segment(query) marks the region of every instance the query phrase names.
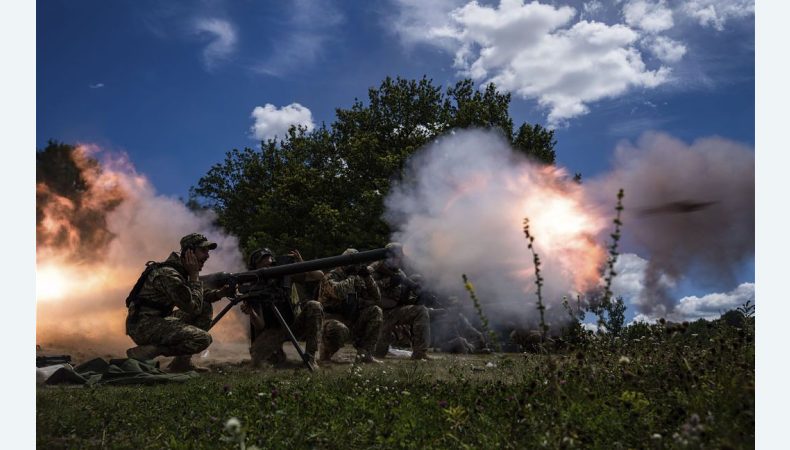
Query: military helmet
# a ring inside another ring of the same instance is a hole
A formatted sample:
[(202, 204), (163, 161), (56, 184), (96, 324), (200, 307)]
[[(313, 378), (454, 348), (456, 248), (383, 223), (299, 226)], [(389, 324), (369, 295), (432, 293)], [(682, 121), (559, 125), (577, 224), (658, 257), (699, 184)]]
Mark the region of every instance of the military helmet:
[(270, 256), (274, 258), (275, 254), (268, 248), (264, 247), (256, 250), (251, 253), (248, 260), (248, 269), (251, 270), (255, 269), (257, 264), (260, 260), (266, 256)]
[(209, 241), (203, 234), (197, 233), (191, 233), (181, 238), (180, 245), (182, 249), (203, 247), (212, 250), (217, 248), (217, 244)]

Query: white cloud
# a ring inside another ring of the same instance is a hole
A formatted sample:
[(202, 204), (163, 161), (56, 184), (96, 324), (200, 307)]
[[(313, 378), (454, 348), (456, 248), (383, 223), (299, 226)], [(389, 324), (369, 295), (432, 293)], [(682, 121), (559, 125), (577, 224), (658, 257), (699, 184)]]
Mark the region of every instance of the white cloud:
[[(556, 7), (536, 2), (524, 4), (522, 0), (502, 0), (498, 7), (483, 6), (473, 1), (443, 16), (438, 7), (416, 21), (408, 22), (408, 18), (417, 15), (420, 11), (402, 12), (397, 23), (399, 32), (412, 41), (420, 41), (454, 51), (455, 65), (461, 73), (485, 84), (493, 82), (501, 89), (512, 92), (526, 99), (535, 99), (548, 110), (549, 125), (556, 126), (571, 118), (587, 113), (590, 102), (622, 95), (634, 88), (656, 87), (668, 80), (670, 69), (666, 67), (648, 70), (637, 47), (639, 32), (623, 24), (610, 25), (583, 20), (572, 24), (576, 11), (570, 7)], [(401, 1), (401, 7), (412, 6), (413, 2)], [(452, 4), (441, 3), (445, 9)]]
[(338, 27), (344, 23), (345, 17), (332, 3), (315, 0), (298, 0), (290, 3), (291, 11), (286, 23), (287, 29), (273, 37), (274, 48), (272, 54), (264, 61), (255, 67), (255, 71), (274, 76), (281, 76), (318, 60), (327, 44), (334, 37)]
[(730, 19), (747, 17), (753, 15), (755, 10), (754, 0), (688, 0), (680, 4), (682, 5), (678, 8), (690, 17), (698, 21), (700, 25), (712, 27), (718, 31), (722, 31), (726, 22)]
[(623, 7), (623, 15), (627, 25), (638, 28), (650, 33), (657, 33), (672, 28), (674, 24), (672, 14), (672, 10), (668, 8), (663, 0), (657, 2), (653, 2), (645, 0), (632, 0), (625, 3)]
[(296, 125), (305, 127), (309, 133), (315, 128), (311, 111), (307, 108), (298, 103), (293, 103), (279, 109), (275, 106), (267, 103), (264, 107), (258, 106), (252, 111), (251, 116), (256, 121), (250, 129), (253, 137), (260, 140), (265, 140), (272, 139), (276, 136), (282, 138), (286, 136), (287, 132), (291, 125)]
[(582, 5), (582, 11), (581, 18), (590, 18), (595, 16), (602, 12), (604, 8), (603, 4), (597, 0), (593, 0), (586, 2)]
[(227, 59), (235, 50), (237, 39), (237, 33), (233, 24), (226, 20), (214, 18), (208, 18), (195, 21), (194, 26), (194, 30), (200, 34), (206, 33), (212, 36), (212, 41), (203, 49), (203, 61), (207, 70), (212, 70), (221, 62)]
[(467, 2), (467, 0), (436, 0), (432, 1), (416, 0), (394, 0), (398, 7), (397, 16), (391, 20), (391, 28), (400, 37), (402, 44), (411, 45), (423, 42), (429, 42), (433, 45), (452, 51), (456, 48), (455, 40), (446, 36), (445, 30), (449, 30), (452, 24), (450, 13)]
[(685, 54), (687, 50), (685, 45), (679, 42), (664, 36), (658, 36), (649, 41), (648, 47), (654, 55), (662, 61), (668, 63), (674, 63), (679, 61)]
[(733, 290), (726, 293), (713, 293), (705, 295), (701, 297), (693, 296), (689, 296), (681, 298), (674, 311), (669, 318), (673, 320), (680, 321), (684, 320), (693, 321), (701, 318), (709, 320), (716, 319), (723, 313), (729, 310), (734, 309), (750, 300), (753, 305), (755, 302), (755, 287), (754, 283), (743, 283)]
[(99, 89), (104, 87), (105, 86), (104, 83), (99, 82), (101, 83), (90, 84), (88, 87), (92, 89)]

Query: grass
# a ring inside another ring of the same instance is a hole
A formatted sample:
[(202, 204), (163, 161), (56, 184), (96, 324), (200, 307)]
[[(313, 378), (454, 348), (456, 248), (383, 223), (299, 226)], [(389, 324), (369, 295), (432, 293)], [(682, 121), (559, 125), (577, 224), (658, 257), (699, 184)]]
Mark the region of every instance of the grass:
[(254, 371), (241, 365), (223, 365), (221, 370), (184, 383), (146, 387), (37, 388), (37, 447), (51, 448), (241, 448), (224, 428), (229, 418), (238, 418), (247, 448), (563, 448), (745, 448), (754, 447), (754, 320), (750, 317), (741, 329), (720, 321), (695, 323), (681, 327), (636, 325), (625, 328), (620, 339), (603, 339), (590, 335), (577, 346), (553, 349), (549, 354), (501, 354), (457, 357), (446, 355), (435, 361), (390, 360), (384, 365), (334, 364), (313, 375), (302, 369)]

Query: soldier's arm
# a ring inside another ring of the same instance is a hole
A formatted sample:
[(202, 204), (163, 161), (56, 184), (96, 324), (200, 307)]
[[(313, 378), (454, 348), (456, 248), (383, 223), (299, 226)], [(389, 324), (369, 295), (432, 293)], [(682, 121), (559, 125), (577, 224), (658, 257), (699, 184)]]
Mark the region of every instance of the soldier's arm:
[(200, 312), (202, 308), (204, 299), (203, 294), (202, 281), (192, 281), (185, 279), (173, 269), (165, 268), (163, 272), (154, 278), (153, 283), (160, 291), (164, 292), (171, 302), (180, 309), (189, 314), (196, 314)]
[(293, 275), (292, 274), (291, 279), (295, 282), (299, 282), (301, 283), (318, 281), (322, 280), (324, 276), (324, 272), (319, 270), (312, 271)]
[(378, 286), (376, 282), (373, 278), (371, 274), (361, 277), (364, 281), (367, 298), (373, 301), (375, 305), (381, 305), (381, 294)]

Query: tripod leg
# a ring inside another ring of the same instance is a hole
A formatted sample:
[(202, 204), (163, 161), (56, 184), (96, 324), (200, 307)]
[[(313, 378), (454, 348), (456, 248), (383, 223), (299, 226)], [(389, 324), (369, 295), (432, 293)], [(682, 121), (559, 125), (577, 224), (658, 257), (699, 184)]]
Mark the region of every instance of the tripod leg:
[(308, 370), (312, 372), (313, 368), (309, 363), (309, 359), (305, 353), (302, 349), (292, 331), (288, 325), (277, 307), (272, 302), (270, 305), (275, 316), (280, 323), (283, 328), (287, 332), (288, 336), (294, 347), (303, 361)]

